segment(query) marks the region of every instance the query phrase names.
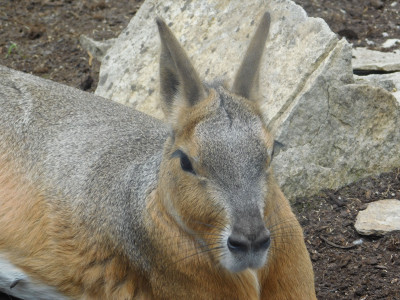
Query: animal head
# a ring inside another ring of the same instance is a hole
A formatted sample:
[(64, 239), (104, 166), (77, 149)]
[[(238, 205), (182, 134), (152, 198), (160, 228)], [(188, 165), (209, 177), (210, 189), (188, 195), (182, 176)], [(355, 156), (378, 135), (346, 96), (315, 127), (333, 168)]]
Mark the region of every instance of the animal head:
[(257, 102), (259, 71), (259, 67), (270, 24), (270, 14), (265, 13), (241, 64), (230, 91), (222, 84), (203, 84), (184, 51), (175, 37), (163, 20), (157, 19), (162, 48), (160, 62), (161, 94), (163, 110), (172, 128), (172, 133), (166, 144), (164, 160), (161, 167), (160, 188), (164, 204), (168, 212), (182, 229), (199, 242), (222, 267), (232, 272), (238, 272), (248, 268), (257, 269), (265, 264), (270, 244), (270, 233), (265, 223), (265, 210), (271, 159), (273, 155), (274, 141), (268, 130)]

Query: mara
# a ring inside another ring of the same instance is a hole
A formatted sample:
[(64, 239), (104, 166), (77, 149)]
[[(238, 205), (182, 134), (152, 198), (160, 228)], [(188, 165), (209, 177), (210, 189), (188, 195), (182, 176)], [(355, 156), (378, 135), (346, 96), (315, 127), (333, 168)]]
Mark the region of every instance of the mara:
[[(0, 265), (5, 266), (0, 273), (0, 290), (13, 294), (29, 286), (33, 290), (30, 299), (284, 299), (306, 300), (316, 299), (312, 266), (300, 226), (274, 178), (271, 168), (275, 143), (262, 116), (257, 97), (259, 66), (270, 25), (270, 14), (265, 12), (251, 41), (231, 88), (219, 83), (203, 83), (176, 38), (162, 19), (156, 19), (161, 41), (160, 71), (161, 105), (166, 116), (166, 123), (116, 103), (63, 86), (48, 83), (27, 85), (22, 81), (10, 80), (12, 71), (0, 68), (0, 204)], [(7, 283), (4, 273), (7, 268), (19, 276)]]

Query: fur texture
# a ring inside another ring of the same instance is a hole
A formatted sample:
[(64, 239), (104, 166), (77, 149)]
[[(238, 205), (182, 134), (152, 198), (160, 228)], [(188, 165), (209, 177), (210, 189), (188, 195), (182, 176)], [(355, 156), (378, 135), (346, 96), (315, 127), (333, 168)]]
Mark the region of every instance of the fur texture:
[(223, 84), (203, 85), (181, 46), (170, 30), (161, 19), (157, 19), (162, 45), (160, 68), (162, 104), (168, 120), (166, 124), (124, 106), (62, 86), (38, 82), (26, 74), (26, 82), (15, 80), (15, 74), (4, 68), (0, 69), (2, 87), (0, 91), (0, 234), (0, 254), (35, 280), (54, 288), (62, 294), (74, 299), (315, 299), (313, 271), (301, 229), (287, 201), (274, 180), (270, 166), (274, 145), (257, 103), (258, 71), (270, 21), (269, 14), (265, 14), (247, 52), (231, 92)]

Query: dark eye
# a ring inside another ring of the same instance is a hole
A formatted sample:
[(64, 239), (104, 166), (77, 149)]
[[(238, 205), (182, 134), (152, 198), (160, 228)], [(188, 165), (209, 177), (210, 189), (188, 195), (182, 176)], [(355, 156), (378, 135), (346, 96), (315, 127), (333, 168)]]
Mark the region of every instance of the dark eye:
[(181, 152), (180, 161), (181, 166), (182, 170), (195, 174), (193, 167), (189, 159), (185, 153)]
[(194, 170), (190, 160), (186, 154), (182, 151), (180, 150), (176, 150), (171, 156), (171, 158), (179, 157), (182, 170), (189, 172), (193, 174), (196, 174)]

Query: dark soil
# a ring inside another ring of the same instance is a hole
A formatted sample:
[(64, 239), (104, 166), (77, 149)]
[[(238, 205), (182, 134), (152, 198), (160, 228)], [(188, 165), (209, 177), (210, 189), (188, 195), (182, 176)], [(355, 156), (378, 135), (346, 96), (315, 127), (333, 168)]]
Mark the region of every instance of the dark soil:
[[(365, 208), (368, 202), (390, 198), (400, 199), (400, 169), (396, 169), (391, 172), (375, 177), (371, 177), (336, 191), (325, 191), (313, 197), (298, 199), (294, 204), (294, 208), (304, 229), (307, 243), (315, 269), (317, 294), (319, 299), (400, 299), (400, 233), (393, 233), (383, 237), (364, 237), (357, 234), (354, 228), (354, 224), (357, 213)], [(109, 39), (118, 35), (136, 12), (142, 1), (122, 0), (117, 1), (85, 0), (80, 1), (64, 0), (0, 0), (0, 64), (92, 92), (96, 89), (100, 64), (79, 46), (79, 35), (84, 34), (97, 40)], [(346, 38), (355, 46), (368, 46), (374, 49), (382, 50), (381, 44), (388, 38), (400, 38), (400, 2), (393, 0), (296, 0), (298, 4), (302, 5), (310, 16), (317, 16), (325, 19), (333, 31)], [(400, 48), (398, 44), (386, 51)], [(361, 240), (361, 244), (355, 245), (352, 242)]]
[[(383, 237), (365, 237), (358, 234), (354, 228), (354, 222), (359, 211), (364, 210), (369, 202), (384, 199), (400, 199), (400, 168), (392, 172), (383, 174), (379, 176), (367, 178), (336, 191), (324, 191), (314, 197), (297, 199), (293, 206), (303, 227), (306, 238), (306, 243), (310, 252), (315, 272), (318, 299), (400, 299), (400, 233), (393, 233)], [(358, 245), (352, 243), (356, 241), (362, 243)]]
[(296, 3), (300, 5), (305, 9), (309, 16), (322, 18), (327, 22), (331, 29), (341, 37), (345, 37), (355, 47), (368, 47), (374, 50), (387, 51), (391, 51), (395, 49), (400, 49), (400, 42), (390, 48), (382, 48), (382, 44), (388, 39), (400, 39), (400, 2), (397, 0), (305, 0), (295, 0)]
[(125, 0), (112, 1), (96, 0), (83, 0), (79, 1), (69, 0), (0, 0), (0, 64), (18, 70), (22, 71), (88, 91), (94, 91), (97, 86), (100, 63), (94, 59), (80, 46), (79, 39), (80, 35), (84, 34), (96, 40), (104, 40), (116, 37), (127, 25), (143, 1)]

